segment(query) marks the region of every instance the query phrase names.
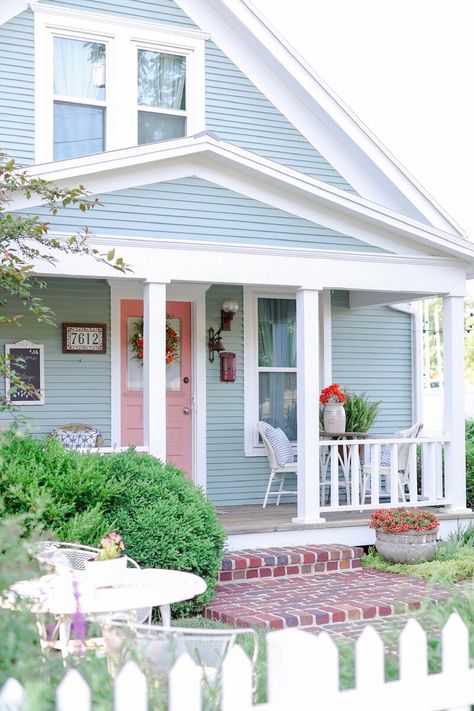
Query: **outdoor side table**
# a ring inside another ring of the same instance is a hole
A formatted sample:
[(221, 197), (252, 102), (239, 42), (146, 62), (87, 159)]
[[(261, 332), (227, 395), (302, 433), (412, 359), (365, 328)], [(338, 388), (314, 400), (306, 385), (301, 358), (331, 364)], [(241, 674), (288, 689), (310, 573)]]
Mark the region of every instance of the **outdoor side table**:
[[(338, 462), (341, 468), (344, 478), (344, 483), (346, 491), (346, 499), (348, 503), (351, 501), (351, 486), (350, 482), (351, 460), (351, 454), (352, 448), (346, 445), (341, 445), (338, 448)], [(346, 432), (334, 433), (323, 431), (319, 431), (320, 440), (328, 439), (329, 440), (343, 440), (366, 439), (368, 436), (368, 432)], [(327, 448), (320, 448), (320, 461), (322, 480), (326, 482), (327, 469), (329, 464), (330, 456), (329, 452)]]
[(120, 584), (113, 587), (94, 587), (88, 580), (87, 571), (70, 571), (43, 576), (37, 579), (16, 582), (5, 594), (1, 603), (3, 607), (10, 607), (14, 609), (14, 594), (18, 595), (26, 601), (33, 613), (38, 614), (50, 613), (59, 617), (61, 621), (59, 635), (63, 656), (67, 655), (72, 616), (79, 611), (85, 615), (94, 615), (119, 613), (124, 611), (159, 606), (164, 626), (169, 626), (171, 618), (170, 604), (192, 598), (204, 592), (207, 587), (206, 582), (197, 575), (181, 571), (162, 569), (136, 569), (130, 568), (125, 570)]

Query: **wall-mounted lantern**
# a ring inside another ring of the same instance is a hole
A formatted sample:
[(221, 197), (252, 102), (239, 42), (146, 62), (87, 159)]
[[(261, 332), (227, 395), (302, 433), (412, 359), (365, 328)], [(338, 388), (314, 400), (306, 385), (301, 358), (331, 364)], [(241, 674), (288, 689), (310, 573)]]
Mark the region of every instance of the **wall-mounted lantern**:
[(225, 299), (222, 304), (221, 313), (221, 322), (219, 330), (217, 332), (211, 327), (208, 331), (208, 341), (209, 361), (214, 362), (215, 352), (220, 352), (225, 350), (225, 346), (222, 342), (221, 331), (231, 331), (231, 323), (237, 310), (238, 312), (239, 305), (237, 301), (232, 299)]

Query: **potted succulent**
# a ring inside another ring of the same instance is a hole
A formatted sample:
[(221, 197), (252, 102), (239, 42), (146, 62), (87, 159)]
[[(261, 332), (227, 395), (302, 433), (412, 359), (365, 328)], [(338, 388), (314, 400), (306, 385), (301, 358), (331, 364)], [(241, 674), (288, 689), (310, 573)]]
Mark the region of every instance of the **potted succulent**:
[(104, 537), (100, 542), (99, 549), (94, 557), (84, 562), (85, 569), (90, 580), (94, 583), (96, 587), (104, 587), (113, 586), (119, 583), (127, 566), (127, 558), (124, 554), (125, 545), (121, 537), (118, 533), (111, 532)]
[(439, 520), (434, 514), (415, 507), (411, 508), (400, 507), (393, 509), (383, 509), (373, 512), (370, 517), (369, 526), (376, 530), (376, 549), (386, 560), (397, 563), (405, 563), (412, 564), (428, 560), (435, 554), (437, 547), (436, 539), (439, 527)]

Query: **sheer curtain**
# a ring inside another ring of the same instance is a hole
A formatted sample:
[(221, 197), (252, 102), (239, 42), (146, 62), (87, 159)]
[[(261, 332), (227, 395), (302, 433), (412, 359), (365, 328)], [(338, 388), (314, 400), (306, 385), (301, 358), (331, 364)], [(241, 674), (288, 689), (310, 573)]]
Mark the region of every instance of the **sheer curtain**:
[(259, 376), (259, 400), (260, 418), (275, 426), (281, 427), (291, 440), (296, 440), (296, 371), (272, 371), (271, 369), (296, 368), (296, 301), (288, 299), (275, 299), (265, 298), (258, 300), (258, 364), (260, 369)]
[(105, 45), (66, 38), (56, 37), (54, 41), (54, 94), (67, 97), (101, 100), (105, 100), (105, 87), (102, 80), (97, 82), (98, 73), (97, 68), (105, 65)]
[(145, 50), (139, 50), (138, 57), (138, 101), (139, 105), (166, 109), (185, 110), (185, 90), (186, 68), (186, 57), (178, 56)]

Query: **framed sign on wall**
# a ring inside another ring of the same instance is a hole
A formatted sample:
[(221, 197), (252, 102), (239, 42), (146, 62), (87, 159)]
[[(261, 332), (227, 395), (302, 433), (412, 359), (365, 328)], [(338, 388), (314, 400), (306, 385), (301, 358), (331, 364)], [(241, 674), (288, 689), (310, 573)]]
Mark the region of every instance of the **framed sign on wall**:
[(6, 378), (6, 390), (8, 401), (17, 405), (43, 405), (45, 401), (44, 374), (44, 345), (35, 344), (27, 340), (22, 340), (12, 344), (5, 344), (5, 357), (10, 360), (10, 365), (11, 371), (27, 385), (31, 387), (26, 390), (19, 387), (14, 391), (10, 393), (10, 378)]
[(102, 354), (106, 353), (106, 324), (77, 323), (62, 323), (62, 353), (95, 353)]

